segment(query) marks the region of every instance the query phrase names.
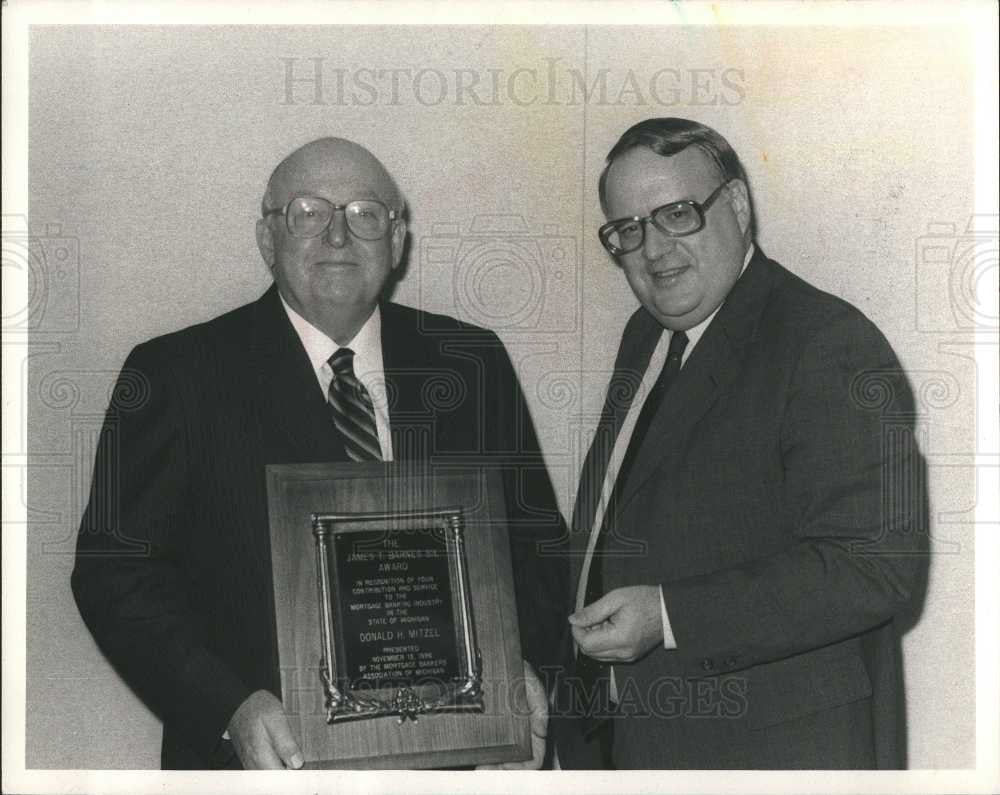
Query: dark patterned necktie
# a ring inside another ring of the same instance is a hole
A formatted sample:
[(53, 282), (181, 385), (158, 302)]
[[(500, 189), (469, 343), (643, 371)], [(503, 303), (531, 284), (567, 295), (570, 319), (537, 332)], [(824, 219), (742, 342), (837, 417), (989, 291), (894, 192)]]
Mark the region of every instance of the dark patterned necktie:
[(662, 404), (665, 396), (680, 370), (684, 351), (689, 339), (684, 331), (672, 332), (668, 348), (668, 353), (662, 369), (643, 405), (629, 440), (629, 444), (618, 471), (612, 496), (609, 502), (609, 508), (614, 507), (615, 502), (626, 482), (651, 425), (652, 420)]
[[(608, 553), (608, 538), (612, 532), (618, 500), (639, 452), (646, 438), (653, 418), (662, 404), (665, 396), (680, 370), (683, 355), (688, 339), (683, 331), (672, 333), (667, 356), (660, 374), (646, 398), (632, 432), (627, 449), (618, 471), (613, 489), (608, 501), (590, 564), (585, 591), (584, 605), (589, 605), (605, 594), (602, 572), (601, 557)], [(591, 705), (592, 713), (588, 716), (591, 720), (585, 730), (596, 728), (600, 719), (612, 713), (609, 689), (610, 665), (578, 652), (576, 659), (576, 674), (579, 678), (578, 685), (583, 688), (584, 702)], [(591, 525), (595, 517), (591, 515)]]
[(328, 392), (328, 399), (334, 424), (342, 436), (347, 454), (353, 461), (378, 461), (382, 458), (375, 420), (374, 408), (369, 393), (355, 375), (353, 364), (354, 352), (348, 348), (339, 348), (328, 360), (334, 374)]

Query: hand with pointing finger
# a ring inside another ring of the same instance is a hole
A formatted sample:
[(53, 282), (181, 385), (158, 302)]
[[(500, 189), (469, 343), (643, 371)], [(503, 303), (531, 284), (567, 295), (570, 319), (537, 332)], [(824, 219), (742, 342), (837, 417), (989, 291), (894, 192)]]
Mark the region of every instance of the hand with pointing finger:
[(572, 634), (580, 652), (602, 662), (632, 662), (663, 642), (663, 629), (659, 586), (630, 586), (613, 590), (569, 616)]

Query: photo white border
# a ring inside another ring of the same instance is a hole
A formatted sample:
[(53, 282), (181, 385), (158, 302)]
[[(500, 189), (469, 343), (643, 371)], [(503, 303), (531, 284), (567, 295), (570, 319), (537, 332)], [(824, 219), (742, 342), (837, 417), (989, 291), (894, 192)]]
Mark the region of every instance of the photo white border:
[[(543, 791), (557, 793), (613, 792), (742, 792), (991, 793), (1000, 790), (1000, 634), (997, 629), (1000, 558), (1000, 499), (996, 493), (1000, 465), (1000, 432), (997, 340), (982, 340), (976, 347), (978, 382), (977, 414), (976, 601), (976, 769), (964, 770), (792, 773), (754, 771), (474, 773), (408, 771), (404, 773), (305, 771), (214, 773), (25, 770), (25, 629), (26, 511), (18, 490), (3, 492), (3, 792), (218, 792), (237, 785), (245, 793), (332, 791), (340, 793), (399, 791), (409, 793)], [(192, 2), (37, 2), (12, 0), (3, 4), (2, 156), (4, 214), (28, 214), (27, 114), (28, 100), (28, 26), (41, 24), (252, 25), (357, 24), (453, 25), (460, 24), (532, 25), (536, 24), (613, 25), (624, 19), (642, 19), (644, 24), (810, 26), (967, 26), (976, 55), (976, 170), (975, 203), (977, 215), (998, 215), (997, 5), (990, 2), (945, 3), (821, 2), (670, 3), (524, 2), (509, 3), (381, 2), (196, 3)], [(13, 391), (22, 381), (8, 376), (9, 358), (3, 356), (3, 416), (22, 418), (21, 438), (26, 438), (26, 418), (19, 410), (26, 396)], [(996, 269), (979, 283), (979, 304), (986, 316), (995, 317), (999, 290)], [(3, 468), (26, 463), (4, 453)]]

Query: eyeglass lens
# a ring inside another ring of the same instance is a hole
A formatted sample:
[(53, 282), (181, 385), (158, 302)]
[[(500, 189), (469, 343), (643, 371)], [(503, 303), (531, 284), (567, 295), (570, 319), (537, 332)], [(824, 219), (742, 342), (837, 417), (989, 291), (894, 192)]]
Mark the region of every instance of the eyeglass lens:
[[(701, 223), (700, 215), (695, 207), (688, 203), (677, 203), (658, 208), (652, 216), (652, 220), (660, 229), (669, 234), (679, 236), (689, 234), (697, 230)], [(630, 220), (619, 223), (607, 236), (608, 243), (618, 249), (628, 251), (636, 249), (643, 244), (645, 232), (645, 225), (643, 221)]]
[[(292, 201), (287, 210), (287, 222), (290, 232), (297, 237), (315, 237), (324, 233), (332, 218), (335, 206), (325, 200), (312, 197), (299, 197)], [(389, 213), (386, 207), (379, 202), (371, 200), (357, 200), (349, 203), (344, 210), (346, 222), (349, 230), (356, 237), (367, 240), (378, 240), (385, 235), (389, 224)]]

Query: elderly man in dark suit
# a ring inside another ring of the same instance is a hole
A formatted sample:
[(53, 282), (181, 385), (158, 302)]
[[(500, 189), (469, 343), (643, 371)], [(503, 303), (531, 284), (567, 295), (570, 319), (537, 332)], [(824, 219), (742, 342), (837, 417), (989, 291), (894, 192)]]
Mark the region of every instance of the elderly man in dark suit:
[[(280, 702), (265, 483), (266, 464), (385, 459), (476, 460), (503, 470), (524, 658), (536, 667), (552, 663), (562, 615), (557, 614), (562, 577), (556, 559), (538, 557), (537, 542), (561, 534), (561, 522), (532, 426), (511, 362), (497, 336), (483, 329), (380, 300), (403, 255), (406, 230), (402, 197), (383, 165), (362, 146), (340, 139), (320, 139), (295, 151), (271, 174), (257, 227), (257, 241), (276, 283), (258, 300), (205, 323), (138, 345), (127, 359), (112, 400), (97, 457), (90, 502), (82, 521), (72, 585), (80, 611), (106, 656), (164, 723), (162, 765), (173, 768), (302, 766), (302, 757)], [(534, 700), (535, 765), (544, 749), (545, 698)], [(529, 694), (538, 695), (538, 683), (528, 665)], [(450, 386), (451, 396), (441, 400), (441, 386)]]
[(557, 747), (561, 767), (672, 768), (892, 768), (901, 766), (899, 640), (894, 620), (918, 592), (926, 560), (924, 468), (912, 434), (915, 407), (895, 354), (877, 328), (853, 306), (813, 287), (768, 258), (754, 241), (751, 197), (738, 157), (722, 136), (701, 124), (681, 119), (649, 119), (628, 130), (610, 152), (600, 180), (600, 198), (608, 220), (599, 234), (641, 304), (625, 328), (600, 425), (586, 460), (573, 518), (576, 569), (566, 676), (558, 689)]

